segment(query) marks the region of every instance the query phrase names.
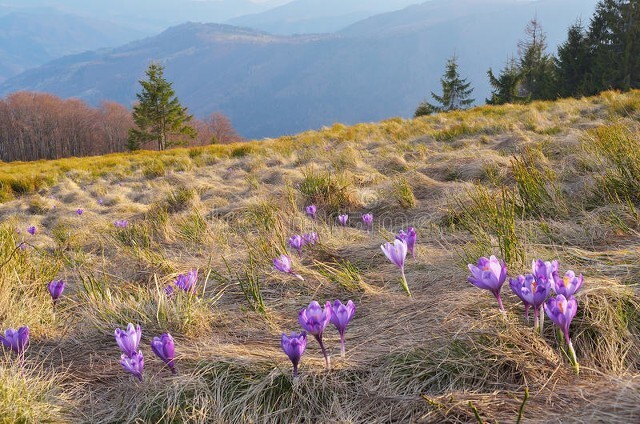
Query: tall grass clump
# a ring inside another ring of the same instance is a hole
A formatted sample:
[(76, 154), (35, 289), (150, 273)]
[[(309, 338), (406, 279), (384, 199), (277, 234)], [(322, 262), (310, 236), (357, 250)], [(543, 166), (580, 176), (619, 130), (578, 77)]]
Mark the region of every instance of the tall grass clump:
[(516, 222), (518, 210), (516, 196), (512, 191), (505, 187), (495, 193), (480, 185), (475, 185), (473, 189), (467, 191), (465, 196), (455, 196), (449, 215), (453, 217), (452, 224), (458, 224), (473, 236), (476, 245), (464, 248), (467, 262), (472, 262), (479, 256), (487, 256), (498, 250), (501, 257), (509, 264), (524, 264), (524, 244), (521, 236), (516, 229)]
[(640, 202), (640, 135), (630, 127), (619, 123), (598, 127), (588, 132), (583, 144), (584, 148), (595, 156), (598, 166), (597, 195), (609, 201), (618, 201), (618, 199), (630, 199), (636, 202)]
[(259, 273), (258, 275), (256, 264), (250, 253), (247, 265), (232, 268), (227, 260), (223, 258), (227, 272), (226, 276), (214, 270), (212, 272), (212, 279), (224, 285), (235, 282), (240, 288), (250, 309), (265, 317), (267, 316), (267, 308), (262, 294)]
[(335, 214), (341, 211), (356, 207), (358, 203), (352, 183), (344, 173), (337, 174), (326, 171), (321, 172), (308, 169), (304, 172), (304, 177), (299, 186), (299, 190), (305, 197), (306, 204), (314, 204), (318, 206), (318, 209), (324, 209), (329, 215)]
[(393, 197), (397, 202), (403, 209), (411, 209), (416, 207), (417, 201), (414, 194), (411, 186), (408, 181), (406, 177), (394, 179), (392, 186), (392, 193)]
[(4, 362), (0, 355), (0, 423), (6, 424), (21, 423), (59, 423), (66, 422), (66, 418), (63, 412), (63, 405), (66, 403), (61, 396), (61, 390), (60, 386), (62, 374), (54, 374), (29, 365), (23, 370), (15, 363)]
[(330, 281), (338, 285), (348, 292), (362, 292), (364, 288), (364, 283), (359, 269), (352, 263), (346, 259), (342, 259), (329, 263), (316, 261), (315, 265), (318, 272)]
[(512, 158), (511, 162), (511, 166), (515, 181), (519, 200), (521, 201), (522, 210), (525, 214), (538, 217), (549, 216), (553, 216), (564, 213), (566, 206), (564, 204), (557, 185), (557, 175), (547, 164), (546, 158), (540, 151), (527, 147), (521, 154)]

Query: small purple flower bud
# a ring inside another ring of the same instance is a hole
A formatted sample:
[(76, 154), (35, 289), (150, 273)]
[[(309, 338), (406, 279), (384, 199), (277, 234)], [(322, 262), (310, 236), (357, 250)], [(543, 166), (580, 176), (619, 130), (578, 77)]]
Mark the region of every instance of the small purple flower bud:
[(124, 371), (133, 375), (141, 381), (143, 381), (142, 375), (144, 367), (144, 357), (141, 351), (136, 352), (131, 355), (122, 354), (120, 362), (124, 369)]
[(48, 285), (48, 289), (53, 301), (54, 305), (58, 302), (57, 301), (61, 295), (64, 290), (66, 284), (64, 280), (52, 280)]
[(178, 275), (177, 279), (174, 282), (175, 285), (181, 289), (186, 292), (195, 293), (196, 289), (196, 285), (198, 278), (198, 273), (197, 268), (189, 271), (186, 275), (182, 274)]
[(353, 317), (355, 313), (355, 306), (353, 301), (349, 300), (346, 305), (342, 304), (340, 300), (335, 300), (332, 306), (332, 311), (330, 321), (336, 328), (339, 332), (341, 341), (341, 354), (344, 358), (345, 351), (344, 338), (345, 331), (348, 324)]
[(315, 205), (310, 205), (305, 208), (307, 215), (308, 215), (313, 219), (315, 220), (316, 216), (317, 208)]
[(416, 232), (413, 227), (409, 227), (406, 233), (402, 230), (399, 231), (398, 235), (396, 235), (396, 239), (402, 240), (406, 242), (409, 254), (410, 252), (413, 258), (415, 258), (414, 252), (417, 236)]
[(84, 211), (82, 208), (78, 208), (76, 211), (77, 216), (78, 215), (82, 215)]
[(367, 226), (367, 230), (370, 230), (373, 222), (373, 215), (369, 213), (362, 215), (362, 219), (366, 226)]
[(139, 325), (135, 326), (131, 323), (129, 323), (126, 330), (121, 330), (120, 328), (116, 328), (115, 333), (115, 338), (118, 345), (122, 351), (126, 356), (132, 356), (137, 352), (139, 344), (141, 337), (141, 328)]
[(173, 285), (168, 285), (164, 288), (164, 292), (166, 296), (170, 298), (173, 297), (174, 293), (174, 290)]
[(338, 215), (338, 221), (342, 227), (346, 226), (349, 216), (346, 214), (341, 214), (343, 215)]
[(118, 220), (114, 221), (114, 226), (118, 228), (127, 228), (128, 226), (128, 221), (126, 220)]
[(32, 236), (36, 234), (36, 227), (34, 226), (30, 226), (27, 228), (27, 232), (31, 235), (32, 235)]
[(289, 240), (289, 244), (291, 248), (296, 249), (298, 252), (299, 256), (302, 256), (302, 248), (305, 244), (305, 240), (302, 236), (298, 235), (293, 235)]
[(292, 265), (290, 257), (287, 255), (282, 255), (273, 260), (274, 267), (281, 272), (290, 274), (303, 281), (304, 281), (303, 277), (297, 274), (292, 271)]
[(315, 232), (309, 232), (311, 233), (307, 233), (302, 236), (306, 244), (315, 245), (319, 240), (318, 234)]
[(98, 200), (98, 204), (101, 206), (103, 206), (104, 203), (102, 198), (99, 198)]
[(169, 333), (164, 333), (159, 337), (155, 337), (151, 343), (152, 350), (157, 356), (165, 362), (174, 374), (176, 373), (174, 361), (175, 355), (175, 347), (173, 339)]
[(4, 346), (10, 349), (19, 355), (23, 354), (27, 347), (29, 342), (29, 330), (28, 326), (24, 326), (16, 330), (12, 328), (5, 330), (4, 335), (0, 335), (0, 343)]
[(506, 264), (502, 261), (498, 260), (495, 256), (491, 256), (488, 260), (485, 256), (479, 259), (477, 266), (469, 263), (468, 267), (472, 275), (467, 278), (469, 282), (477, 287), (491, 291), (498, 301), (500, 310), (504, 312), (504, 309), (500, 295), (500, 291), (503, 284), (506, 280), (507, 270)]
[(298, 364), (306, 348), (307, 340), (307, 333), (303, 331), (299, 333), (292, 332), (290, 337), (283, 333), (281, 339), (281, 345), (283, 350), (293, 364), (293, 374), (294, 378), (297, 376)]

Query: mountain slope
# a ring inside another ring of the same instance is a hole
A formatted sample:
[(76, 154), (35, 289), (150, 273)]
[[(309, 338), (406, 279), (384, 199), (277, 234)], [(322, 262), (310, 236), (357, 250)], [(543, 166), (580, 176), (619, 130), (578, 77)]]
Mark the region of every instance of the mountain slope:
[(14, 12), (0, 17), (0, 81), (17, 74), (29, 68), (41, 65), (53, 59), (66, 55), (99, 48), (116, 46), (140, 37), (145, 33), (132, 28), (116, 25), (112, 23), (74, 15), (58, 13), (52, 10), (36, 12)]
[(421, 0), (295, 0), (286, 4), (261, 13), (242, 16), (227, 21), (233, 25), (249, 27), (277, 34), (327, 33), (337, 31), (355, 22), (373, 15), (399, 9), (418, 2)]
[[(117, 48), (65, 58), (26, 72), (0, 85), (0, 95), (19, 90), (48, 91), (65, 97), (77, 96), (96, 103), (103, 99), (112, 99), (131, 106), (148, 62), (157, 59), (166, 65), (166, 75), (171, 80), (181, 101), (200, 117), (219, 110), (228, 115), (244, 137), (269, 137), (327, 125), (337, 121), (349, 123), (377, 120), (396, 115), (409, 116), (430, 91), (437, 91), (446, 60), (455, 51), (460, 59), (460, 71), (475, 87), (474, 97), (480, 102), (490, 93), (485, 71), (490, 67), (501, 68), (508, 55), (515, 53), (517, 44), (529, 19), (536, 14), (549, 34), (549, 43), (552, 47), (563, 40), (566, 29), (586, 6), (583, 0), (546, 0), (537, 2), (493, 1), (480, 4), (467, 0), (437, 0), (422, 6), (368, 19), (335, 35), (285, 37), (271, 35), (252, 30), (212, 24), (188, 24), (175, 27), (157, 36)], [(379, 26), (383, 32), (370, 31), (373, 26)], [(412, 23), (399, 28), (401, 22)]]

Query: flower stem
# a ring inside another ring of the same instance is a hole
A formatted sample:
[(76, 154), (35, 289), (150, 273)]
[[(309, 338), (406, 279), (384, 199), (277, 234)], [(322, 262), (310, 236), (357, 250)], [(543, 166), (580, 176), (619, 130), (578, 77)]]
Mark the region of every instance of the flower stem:
[(410, 298), (412, 296), (410, 291), (408, 285), (405, 274), (404, 269), (405, 268), (401, 268), (402, 279), (401, 283), (402, 287), (405, 291)]
[(342, 333), (340, 334), (341, 348), (341, 357), (344, 358), (345, 354), (345, 342), (344, 333)]
[(544, 307), (542, 305), (538, 308), (540, 308), (539, 327), (539, 332), (542, 336), (543, 332), (544, 322), (545, 315), (544, 311)]
[(298, 364), (293, 364), (293, 376), (294, 380), (297, 378), (298, 374)]
[(498, 302), (500, 311), (504, 314), (506, 313), (505, 308), (504, 310), (503, 302), (502, 301), (499, 293), (496, 293), (495, 296)]
[(322, 334), (320, 334), (316, 336), (315, 337), (318, 342), (320, 346), (325, 359), (326, 367), (328, 371), (330, 369), (330, 365), (329, 358), (323, 343), (322, 340)]
[(534, 331), (538, 331), (539, 327), (539, 309), (538, 307), (534, 307)]
[(576, 372), (576, 374), (579, 374), (579, 363), (578, 363), (576, 354), (571, 341), (570, 338), (567, 337), (568, 344), (569, 350), (571, 357), (572, 364)]

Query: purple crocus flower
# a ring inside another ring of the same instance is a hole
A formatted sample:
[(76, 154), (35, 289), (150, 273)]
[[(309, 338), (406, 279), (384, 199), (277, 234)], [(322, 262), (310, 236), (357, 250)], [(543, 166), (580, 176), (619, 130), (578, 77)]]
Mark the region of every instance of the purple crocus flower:
[(307, 333), (303, 331), (299, 333), (292, 332), (290, 337), (283, 333), (281, 339), (281, 345), (283, 350), (293, 364), (293, 377), (296, 378), (298, 369), (298, 363), (306, 348), (307, 342)]
[(184, 292), (195, 293), (196, 289), (196, 285), (198, 278), (198, 273), (197, 268), (189, 271), (186, 275), (184, 274), (179, 274), (177, 278), (174, 282), (175, 286), (181, 288)]
[(401, 270), (401, 274), (402, 278), (401, 283), (403, 288), (410, 297), (411, 295), (406, 279), (404, 268), (407, 253), (408, 249), (406, 242), (402, 240), (395, 239), (393, 243), (388, 242), (381, 246), (381, 248), (386, 257)]
[(173, 285), (169, 284), (164, 288), (164, 292), (166, 296), (170, 298), (173, 297), (174, 293), (174, 290)]
[(549, 294), (551, 289), (550, 284), (545, 282), (539, 283), (537, 279), (531, 274), (527, 274), (526, 276), (519, 275), (516, 280), (512, 279), (510, 281), (510, 285), (512, 289), (523, 301), (528, 313), (528, 307), (531, 306), (534, 310), (534, 328), (538, 328), (539, 324), (540, 308), (545, 301)]
[(344, 334), (348, 324), (355, 314), (355, 305), (350, 299), (345, 306), (340, 300), (335, 300), (332, 306), (332, 311), (330, 321), (336, 328), (339, 331), (341, 343), (341, 356), (344, 357), (345, 353)]
[(540, 284), (553, 284), (553, 274), (558, 272), (558, 260), (550, 261), (543, 261), (539, 259), (532, 261), (532, 273), (536, 280)]
[(312, 218), (311, 219), (315, 220), (316, 216), (317, 208), (314, 204), (310, 205), (305, 208), (307, 215), (308, 215)]
[(32, 236), (36, 234), (36, 227), (34, 226), (30, 226), (27, 228), (27, 232), (31, 235), (32, 235)]
[(501, 288), (506, 279), (507, 271), (507, 267), (505, 263), (492, 255), (489, 259), (485, 257), (480, 258), (477, 265), (468, 264), (468, 267), (472, 275), (468, 277), (468, 281), (479, 288), (488, 290), (493, 293), (497, 300), (501, 311), (504, 312), (504, 309), (500, 295)]
[(323, 310), (317, 301), (312, 301), (307, 308), (300, 310), (298, 318), (300, 324), (308, 333), (313, 335), (318, 342), (324, 356), (327, 369), (329, 368), (329, 359), (326, 350), (322, 341), (322, 335), (324, 330), (331, 319), (332, 313), (331, 303), (327, 301)]
[(515, 279), (511, 278), (510, 281), (510, 287), (515, 294), (521, 299), (525, 307), (525, 315), (527, 323), (529, 323), (529, 312), (531, 305), (527, 302), (526, 298), (523, 297), (521, 293), (521, 289), (523, 286), (526, 278), (522, 275), (518, 275)]
[(318, 234), (315, 232), (312, 232), (308, 233), (302, 235), (303, 239), (306, 244), (315, 245), (319, 240)]
[(415, 258), (414, 250), (417, 237), (416, 232), (414, 228), (410, 226), (406, 233), (402, 230), (396, 235), (396, 239), (402, 240), (406, 242), (408, 248), (408, 252), (411, 253), (412, 257)]
[(84, 211), (82, 208), (78, 208), (76, 211), (77, 216), (78, 215), (82, 215)]
[(581, 287), (583, 283), (583, 277), (581, 273), (577, 278), (573, 271), (569, 270), (565, 274), (564, 278), (560, 278), (557, 273), (553, 273), (553, 287), (556, 294), (561, 294), (567, 298), (571, 296), (578, 291)]
[(12, 328), (5, 330), (4, 335), (0, 335), (0, 343), (5, 347), (10, 349), (16, 353), (17, 353), (21, 358), (28, 345), (29, 341), (29, 330), (28, 326), (24, 326), (16, 330)]
[(154, 353), (161, 359), (166, 363), (171, 370), (173, 374), (176, 374), (175, 363), (174, 364), (175, 352), (175, 345), (173, 339), (169, 333), (164, 333), (159, 337), (155, 337), (151, 343), (151, 347)]
[(570, 337), (569, 330), (571, 322), (575, 316), (577, 311), (577, 301), (573, 295), (568, 298), (559, 293), (556, 297), (548, 299), (544, 306), (545, 311), (551, 320), (560, 328), (564, 335), (577, 373), (579, 370), (579, 366), (573, 346)]
[(121, 330), (120, 328), (116, 328), (115, 333), (115, 338), (118, 345), (122, 351), (126, 356), (130, 356), (135, 355), (138, 350), (139, 343), (141, 338), (141, 327), (138, 325), (135, 326), (131, 323), (129, 323), (126, 330)]
[(101, 207), (103, 204), (104, 203), (102, 198), (100, 198), (98, 199), (98, 203)]
[(305, 239), (301, 236), (296, 234), (297, 235), (293, 235), (289, 240), (289, 243), (290, 247), (297, 250), (300, 257), (302, 256), (302, 247), (303, 247), (305, 243)]
[(303, 277), (297, 274), (292, 271), (292, 266), (290, 257), (287, 255), (282, 255), (273, 260), (274, 267), (281, 272), (290, 274), (303, 281), (305, 281)]
[(48, 290), (52, 298), (54, 306), (64, 290), (66, 284), (64, 280), (52, 280), (48, 285)]
[(127, 228), (128, 226), (128, 221), (126, 220), (118, 220), (114, 221), (114, 226), (118, 228)]
[(369, 213), (367, 213), (362, 215), (362, 219), (366, 226), (368, 231), (370, 230), (373, 222), (373, 215)]
[(338, 221), (342, 227), (347, 226), (347, 222), (349, 217), (347, 214), (340, 214), (342, 215), (338, 215)]
[(124, 369), (124, 371), (133, 375), (141, 381), (144, 381), (142, 376), (144, 365), (144, 357), (141, 351), (137, 351), (139, 352), (135, 352), (131, 355), (122, 354), (120, 362)]

